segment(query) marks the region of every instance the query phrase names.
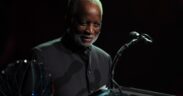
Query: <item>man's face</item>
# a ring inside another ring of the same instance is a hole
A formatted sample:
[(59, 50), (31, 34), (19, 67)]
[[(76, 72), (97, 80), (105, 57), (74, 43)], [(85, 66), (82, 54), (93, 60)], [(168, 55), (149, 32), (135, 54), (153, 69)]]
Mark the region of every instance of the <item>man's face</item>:
[(89, 46), (94, 43), (97, 39), (100, 33), (102, 19), (102, 15), (100, 10), (98, 6), (92, 3), (88, 2), (83, 2), (85, 3), (81, 3), (81, 7), (80, 5), (77, 11), (77, 15), (73, 18), (74, 20), (73, 19), (73, 24), (71, 28), (71, 31), (73, 34), (74, 39), (76, 43), (82, 46), (88, 47)]

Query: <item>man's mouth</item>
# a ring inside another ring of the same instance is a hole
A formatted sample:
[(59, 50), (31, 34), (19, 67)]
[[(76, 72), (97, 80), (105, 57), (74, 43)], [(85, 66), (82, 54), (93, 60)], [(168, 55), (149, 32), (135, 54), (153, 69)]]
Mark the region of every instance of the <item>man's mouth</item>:
[(93, 38), (94, 37), (89, 36), (91, 37), (87, 36), (82, 36), (81, 38), (84, 43), (88, 43), (92, 42)]

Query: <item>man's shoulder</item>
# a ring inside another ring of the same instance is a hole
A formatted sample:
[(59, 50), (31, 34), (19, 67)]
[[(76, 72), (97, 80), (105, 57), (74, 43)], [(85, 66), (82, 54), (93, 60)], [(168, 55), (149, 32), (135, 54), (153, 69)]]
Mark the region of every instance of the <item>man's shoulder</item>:
[(57, 39), (53, 39), (49, 41), (47, 41), (38, 45), (33, 48), (33, 50), (37, 49), (38, 50), (45, 50), (53, 47), (54, 45), (59, 43), (61, 39), (62, 38), (55, 38)]
[(98, 54), (101, 55), (108, 57), (110, 57), (109, 53), (108, 53), (99, 47), (94, 45), (92, 45), (93, 50)]

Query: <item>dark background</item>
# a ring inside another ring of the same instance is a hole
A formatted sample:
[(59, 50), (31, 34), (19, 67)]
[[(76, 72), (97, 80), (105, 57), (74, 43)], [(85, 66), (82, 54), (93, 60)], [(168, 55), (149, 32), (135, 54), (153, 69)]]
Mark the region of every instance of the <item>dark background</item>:
[[(153, 38), (154, 42), (153, 44), (140, 43), (126, 50), (120, 58), (116, 69), (115, 78), (118, 83), (123, 86), (139, 88), (154, 91), (173, 94), (183, 96), (183, 74), (181, 71), (183, 67), (181, 67), (182, 61), (181, 47), (182, 43), (182, 39), (181, 32), (183, 32), (182, 28), (183, 16), (183, 1), (181, 0), (113, 0), (102, 0), (104, 11), (103, 23), (102, 28), (102, 32), (96, 44), (97, 45), (102, 48), (110, 54), (113, 58), (118, 49), (127, 42), (131, 40), (128, 33), (135, 30), (140, 33), (147, 33)], [(24, 0), (0, 0), (1, 15), (0, 22), (1, 22), (0, 33), (0, 69), (3, 69), (7, 64), (25, 56), (33, 46), (51, 39), (59, 37), (63, 33), (64, 19), (65, 4), (65, 0), (30, 0), (32, 1)]]

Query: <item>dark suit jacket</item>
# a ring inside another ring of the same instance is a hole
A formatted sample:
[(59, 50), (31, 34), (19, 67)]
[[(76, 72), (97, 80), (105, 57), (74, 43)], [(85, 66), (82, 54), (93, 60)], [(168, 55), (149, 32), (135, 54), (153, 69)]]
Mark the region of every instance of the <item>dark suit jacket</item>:
[(41, 63), (43, 63), (45, 71), (52, 77), (53, 91), (54, 96), (87, 96), (91, 94), (101, 87), (101, 86), (106, 85), (108, 86), (110, 84), (111, 74), (111, 64), (112, 64), (111, 60), (110, 55), (101, 49), (93, 45), (91, 47), (83, 49), (76, 46), (70, 42), (68, 42), (64, 40), (59, 39), (55, 39), (55, 40), (50, 41), (40, 45), (34, 48), (35, 55), (37, 60)]

